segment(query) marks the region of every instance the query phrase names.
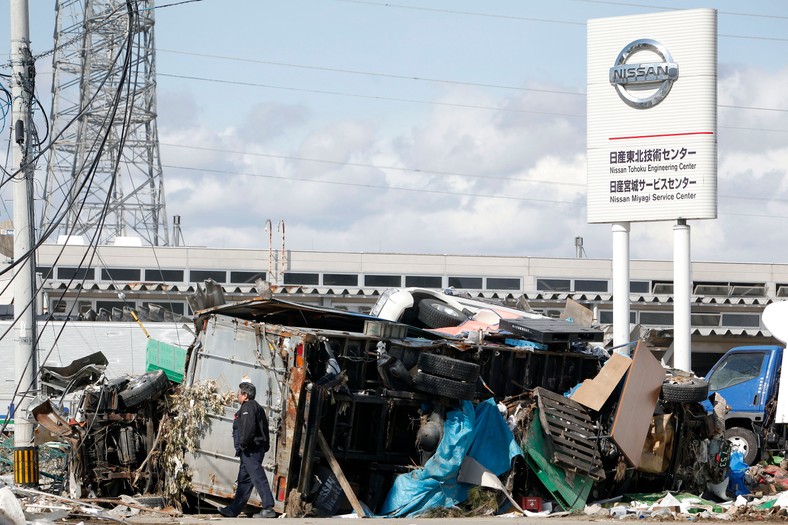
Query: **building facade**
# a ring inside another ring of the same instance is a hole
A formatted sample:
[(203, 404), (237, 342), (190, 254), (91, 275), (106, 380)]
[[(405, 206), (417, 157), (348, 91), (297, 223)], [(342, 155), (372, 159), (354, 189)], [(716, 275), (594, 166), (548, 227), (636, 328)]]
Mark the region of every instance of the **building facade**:
[[(535, 311), (557, 318), (570, 298), (593, 310), (601, 324), (612, 323), (612, 260), (606, 259), (305, 251), (280, 251), (187, 247), (100, 246), (95, 252), (84, 245), (43, 245), (38, 251), (37, 270), (42, 279), (41, 308), (55, 317), (118, 319), (131, 308), (150, 320), (171, 320), (191, 313), (188, 297), (208, 278), (221, 285), (226, 301), (237, 301), (257, 296), (262, 289), (260, 281), (270, 282), (276, 296), (292, 301), (367, 313), (383, 290), (393, 287), (451, 288), (457, 293), (531, 307)], [(738, 345), (776, 342), (762, 324), (761, 313), (767, 304), (788, 297), (788, 264), (695, 262), (692, 266), (693, 291), (691, 313), (693, 368), (704, 373), (725, 350)], [(668, 350), (672, 341), (673, 317), (673, 261), (633, 260), (630, 265), (631, 323), (647, 330), (652, 346)]]

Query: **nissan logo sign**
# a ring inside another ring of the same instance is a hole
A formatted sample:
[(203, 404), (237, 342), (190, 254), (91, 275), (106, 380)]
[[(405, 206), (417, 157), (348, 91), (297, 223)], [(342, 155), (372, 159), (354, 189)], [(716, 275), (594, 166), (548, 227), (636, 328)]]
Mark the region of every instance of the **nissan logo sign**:
[[(673, 83), (679, 77), (678, 65), (673, 61), (669, 51), (660, 43), (651, 39), (639, 39), (630, 43), (622, 49), (609, 73), (609, 81), (615, 88), (621, 99), (630, 106), (637, 109), (647, 109), (657, 105), (665, 99), (670, 91)], [(650, 51), (659, 56), (662, 62), (629, 63), (630, 58), (642, 51)]]

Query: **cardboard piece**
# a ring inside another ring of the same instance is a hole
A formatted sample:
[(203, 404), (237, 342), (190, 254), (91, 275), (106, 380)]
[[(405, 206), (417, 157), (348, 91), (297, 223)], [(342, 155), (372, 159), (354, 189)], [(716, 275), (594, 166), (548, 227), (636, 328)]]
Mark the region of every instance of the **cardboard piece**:
[(673, 444), (675, 437), (675, 426), (672, 414), (654, 415), (647, 435), (638, 469), (639, 471), (657, 474), (664, 473), (668, 467), (672, 458)]
[(592, 410), (599, 411), (618, 385), (631, 366), (632, 360), (628, 357), (621, 354), (613, 354), (604, 365), (596, 377), (584, 381), (572, 395), (571, 399)]
[(665, 370), (641, 339), (637, 344), (621, 395), (612, 427), (611, 438), (621, 452), (632, 466), (639, 468), (642, 453), (654, 412), (665, 376)]
[(565, 307), (563, 311), (560, 315), (560, 318), (566, 320), (571, 319), (571, 321), (581, 326), (589, 328), (593, 326), (594, 315), (592, 310), (582, 305), (578, 302), (570, 298), (567, 298)]

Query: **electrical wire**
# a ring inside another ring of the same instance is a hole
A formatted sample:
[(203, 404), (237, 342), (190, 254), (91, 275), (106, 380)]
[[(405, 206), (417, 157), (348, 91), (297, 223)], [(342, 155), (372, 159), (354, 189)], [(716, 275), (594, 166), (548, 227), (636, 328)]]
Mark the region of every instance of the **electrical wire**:
[(375, 100), (420, 104), (469, 109), (478, 109), (517, 113), (535, 114), (579, 118), (586, 118), (586, 114), (578, 114), (504, 107), (495, 107), (469, 104), (465, 104), (431, 101), (372, 95), (302, 88), (247, 82), (236, 81), (196, 76), (157, 73), (157, 77), (165, 77), (209, 82), (228, 85), (232, 85), (308, 93), (347, 97)]
[[(441, 9), (410, 5), (400, 4), (396, 4), (389, 2), (382, 3), (365, 0), (334, 0), (340, 2), (368, 5), (377, 7), (392, 8), (459, 15), (501, 19), (523, 21), (579, 26), (586, 27), (586, 22), (581, 22), (556, 19), (546, 19), (508, 15), (501, 15), (488, 13), (463, 11), (447, 9)], [(719, 37), (739, 39), (743, 39), (788, 42), (788, 38), (727, 34), (718, 34)], [(770, 18), (770, 15), (757, 15), (742, 13), (735, 13), (725, 12), (725, 14), (737, 16), (757, 16)], [(676, 10), (673, 8), (665, 8), (664, 6), (659, 9), (667, 9)], [(641, 5), (636, 5), (636, 7), (646, 7)], [(785, 18), (777, 16), (773, 18)]]
[[(172, 165), (164, 165), (165, 168), (205, 173), (211, 173), (225, 175), (237, 175), (277, 180), (292, 181), (363, 188), (392, 190), (453, 196), (462, 197), (482, 198), (526, 202), (542, 204), (552, 204), (576, 206), (584, 204), (580, 200), (568, 201), (564, 200), (538, 199), (508, 195), (499, 195), (457, 192), (442, 190), (434, 190), (423, 188), (411, 188), (325, 180), (273, 175), (196, 167), (191, 167)], [(737, 195), (720, 195), (720, 197), (732, 199), (757, 200), (767, 200), (767, 197), (744, 197)], [(787, 216), (729, 213), (719, 213), (723, 215), (730, 215), (760, 217), (788, 218)], [(788, 202), (788, 199), (774, 199), (769, 196), (768, 201)], [(530, 182), (517, 179), (511, 179), (516, 182)]]
[(461, 172), (415, 168), (409, 168), (400, 166), (384, 165), (311, 158), (288, 155), (281, 155), (266, 153), (223, 149), (189, 145), (168, 143), (159, 143), (163, 146), (186, 149), (256, 157), (270, 158), (295, 161), (327, 164), (345, 167), (354, 167), (368, 168), (386, 171), (393, 171), (406, 172), (420, 175), (425, 174), (444, 176), (452, 176), (468, 178), (476, 178), (484, 180), (500, 180), (512, 182), (534, 183), (585, 188), (586, 183), (576, 183), (551, 180), (529, 179), (523, 178), (476, 174)]
[(241, 62), (320, 71), (341, 73), (346, 74), (416, 81), (466, 86), (492, 88), (509, 90), (580, 96), (585, 96), (585, 93), (552, 89), (545, 89), (506, 85), (483, 83), (406, 75), (400, 75), (376, 72), (339, 68), (316, 66), (247, 58), (180, 51), (157, 48), (157, 53), (167, 53), (215, 59), (226, 61), (236, 61)]
[[(672, 6), (662, 6), (641, 4), (603, 0), (575, 0), (573, 1), (595, 4), (604, 4), (608, 5), (632, 7), (663, 10), (677, 10), (677, 8)], [(756, 17), (774, 19), (784, 19), (788, 20), (788, 16), (749, 13), (722, 11), (718, 11), (721, 15), (745, 17)]]
[[(200, 81), (231, 85), (288, 91), (377, 100), (451, 107), (470, 109), (479, 109), (503, 112), (524, 113), (559, 116), (578, 118), (587, 118), (586, 114), (569, 113), (539, 110), (532, 110), (520, 108), (500, 107), (453, 103), (362, 94), (334, 91), (322, 90), (267, 84), (229, 80), (215, 78), (161, 73), (157, 73), (157, 77), (165, 77)], [(729, 104), (718, 104), (717, 108), (767, 111), (782, 112), (788, 112), (788, 109), (763, 107), (733, 105)], [(587, 95), (582, 92), (568, 92), (545, 90), (545, 92), (578, 95)]]
[[(127, 0), (126, 4), (129, 15), (127, 34), (127, 43), (125, 55), (125, 59), (120, 80), (114, 96), (112, 109), (104, 120), (110, 123), (106, 127), (106, 131), (89, 170), (89, 177), (91, 181), (95, 175), (95, 169), (98, 165), (98, 161), (102, 153), (111, 132), (111, 123), (115, 121), (115, 116), (122, 100), (122, 95), (125, 85), (125, 80), (131, 64), (131, 45), (133, 42), (133, 19), (132, 0)], [(103, 228), (103, 221), (106, 217), (106, 213), (104, 213), (98, 227), (95, 232), (89, 246), (95, 255), (100, 237), (100, 233)], [(69, 318), (78, 302), (78, 298), (83, 290), (87, 272), (83, 272), (81, 283), (77, 295), (77, 299), (72, 304), (71, 310), (69, 312)], [(128, 118), (128, 111), (124, 111), (123, 116), (124, 117), (121, 138), (121, 144), (125, 143), (126, 131), (129, 123)], [(51, 354), (64, 330), (67, 323), (64, 323), (53, 345), (44, 361), (48, 359)], [(10, 330), (14, 327), (19, 318), (16, 314), (15, 319), (4, 333), (0, 335), (0, 339), (6, 336)], [(27, 362), (21, 375), (24, 376), (35, 355), (31, 354)], [(82, 267), (91, 250), (87, 249), (83, 255), (78, 268)], [(12, 399), (14, 404), (21, 385), (21, 378), (16, 387)], [(33, 294), (25, 309), (31, 308), (35, 301), (36, 294)], [(37, 348), (43, 329), (37, 335), (33, 348)], [(71, 288), (74, 279), (73, 275), (63, 293), (64, 294)], [(108, 205), (111, 192), (111, 187), (107, 194), (107, 198), (105, 202), (105, 210)], [(83, 199), (80, 205), (80, 209), (84, 204), (89, 192), (87, 190)], [(90, 255), (88, 267), (91, 266), (94, 255)], [(32, 250), (25, 256), (30, 257), (35, 252)], [(120, 156), (116, 156), (115, 163), (120, 162)], [(6, 420), (2, 430), (5, 430), (8, 421)], [(36, 373), (38, 376), (41, 372), (40, 366)], [(26, 392), (22, 394), (22, 400), (28, 394)], [(127, 103), (128, 106), (128, 97), (126, 97)], [(76, 222), (72, 227), (76, 227)], [(111, 184), (114, 184), (114, 178)]]
[(162, 166), (166, 168), (188, 171), (228, 175), (241, 175), (275, 180), (294, 181), (373, 189), (382, 189), (444, 195), (478, 198), (485, 198), (549, 204), (555, 204), (578, 205), (577, 201), (565, 201), (519, 197), (508, 195), (498, 195), (455, 192), (443, 190), (433, 190), (425, 188), (412, 188), (334, 181), (262, 174), (236, 171), (167, 165)]

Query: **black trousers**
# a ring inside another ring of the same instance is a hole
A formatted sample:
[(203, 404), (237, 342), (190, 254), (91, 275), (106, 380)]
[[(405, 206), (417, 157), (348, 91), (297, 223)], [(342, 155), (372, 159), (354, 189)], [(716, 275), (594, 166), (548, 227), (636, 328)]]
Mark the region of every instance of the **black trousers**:
[(251, 494), (252, 488), (255, 488), (260, 496), (263, 508), (272, 508), (274, 503), (272, 493), (262, 465), (264, 453), (261, 448), (242, 450), (240, 454), (240, 463), (238, 476), (236, 493), (232, 503), (228, 508), (235, 514), (239, 514), (244, 508)]

